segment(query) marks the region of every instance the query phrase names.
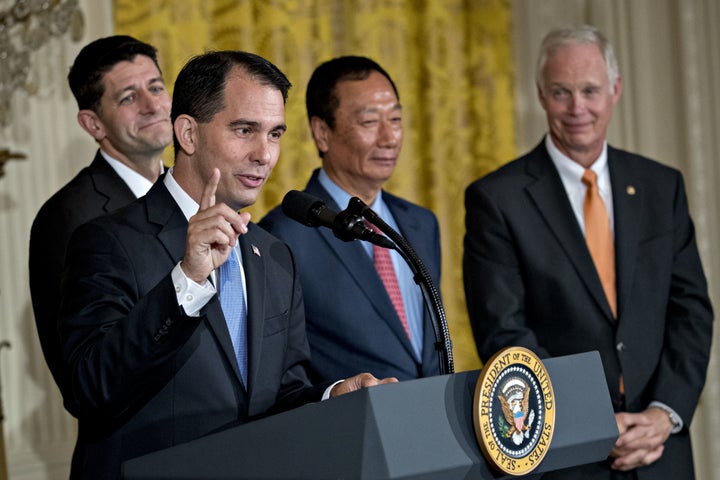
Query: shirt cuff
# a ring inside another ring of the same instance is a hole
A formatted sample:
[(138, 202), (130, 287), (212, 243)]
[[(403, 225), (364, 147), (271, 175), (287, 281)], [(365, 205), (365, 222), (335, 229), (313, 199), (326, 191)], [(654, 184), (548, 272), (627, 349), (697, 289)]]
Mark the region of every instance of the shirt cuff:
[(181, 267), (179, 262), (173, 269), (171, 274), (177, 298), (178, 305), (182, 307), (187, 316), (195, 317), (199, 316), (200, 311), (210, 300), (216, 292), (214, 285), (206, 279), (203, 284), (199, 284), (187, 277)]
[(340, 383), (344, 381), (344, 379), (335, 382), (326, 389), (321, 399), (321, 402), (330, 398), (330, 393), (334, 387), (335, 386)]
[(652, 401), (649, 405), (649, 407), (654, 407), (659, 408), (663, 410), (668, 413), (672, 426), (671, 434), (675, 434), (680, 432), (683, 428), (684, 424), (681, 417), (670, 407), (662, 402), (656, 401)]

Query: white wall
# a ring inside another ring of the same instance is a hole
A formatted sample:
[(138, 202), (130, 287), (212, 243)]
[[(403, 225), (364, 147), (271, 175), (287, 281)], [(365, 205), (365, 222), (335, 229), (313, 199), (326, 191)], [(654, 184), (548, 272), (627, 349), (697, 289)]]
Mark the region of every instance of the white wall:
[[(615, 46), (625, 91), (616, 110), (608, 134), (610, 143), (617, 147), (634, 151), (680, 169), (684, 176), (699, 247), (709, 284), (711, 298), (717, 310), (720, 305), (720, 255), (718, 251), (720, 199), (715, 187), (720, 180), (720, 92), (717, 88), (720, 84), (720, 35), (716, 26), (720, 23), (720, 1), (708, 0), (514, 0), (514, 31), (516, 78), (516, 125), (518, 150), (525, 151), (536, 145), (546, 129), (544, 113), (538, 104), (534, 82), (536, 57), (541, 39), (553, 26), (569, 23), (590, 23), (600, 28)], [(715, 432), (720, 426), (720, 380), (718, 334), (716, 333), (706, 386), (692, 425), (697, 479), (720, 479), (720, 442), (715, 441)]]
[[(0, 147), (24, 153), (28, 159), (6, 163), (4, 176), (0, 181), (0, 320), (0, 339), (9, 341), (12, 348), (0, 351), (0, 369), (5, 418), (4, 429), (9, 478), (14, 480), (29, 479), (68, 479), (70, 457), (75, 439), (75, 420), (64, 411), (59, 394), (43, 360), (35, 329), (28, 285), (27, 255), (30, 226), (37, 211), (47, 198), (92, 160), (96, 147), (92, 139), (78, 127), (75, 117), (77, 107), (67, 85), (66, 77), (69, 67), (82, 46), (93, 39), (110, 34), (113, 29), (111, 0), (79, 0), (85, 19), (84, 38), (74, 43), (68, 34), (53, 38), (50, 42), (31, 54), (31, 71), (28, 79), (38, 87), (37, 94), (29, 95), (22, 90), (15, 93), (12, 103), (12, 123), (5, 129), (0, 128)], [(11, 2), (3, 2), (3, 9)]]

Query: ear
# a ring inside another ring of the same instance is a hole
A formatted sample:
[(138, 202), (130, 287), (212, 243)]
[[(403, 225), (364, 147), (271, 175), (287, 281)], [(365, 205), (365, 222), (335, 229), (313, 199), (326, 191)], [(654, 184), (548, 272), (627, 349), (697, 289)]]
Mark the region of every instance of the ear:
[(87, 109), (83, 109), (78, 112), (77, 119), (80, 126), (98, 142), (104, 139), (106, 135), (102, 121), (94, 111)]
[(310, 126), (312, 135), (317, 148), (320, 152), (325, 153), (328, 151), (328, 137), (331, 132), (331, 130), (325, 121), (314, 115), (310, 120)]
[(620, 98), (621, 97), (623, 88), (622, 77), (618, 74), (617, 78), (615, 82), (613, 93), (613, 100), (611, 104), (616, 105)]
[(542, 88), (539, 83), (536, 83), (537, 93), (538, 98), (539, 102), (544, 110), (547, 110), (546, 105), (546, 101)]
[(198, 126), (196, 120), (192, 117), (183, 113), (177, 117), (173, 125), (174, 133), (178, 143), (179, 148), (187, 155), (193, 155), (196, 150), (198, 138), (197, 135)]

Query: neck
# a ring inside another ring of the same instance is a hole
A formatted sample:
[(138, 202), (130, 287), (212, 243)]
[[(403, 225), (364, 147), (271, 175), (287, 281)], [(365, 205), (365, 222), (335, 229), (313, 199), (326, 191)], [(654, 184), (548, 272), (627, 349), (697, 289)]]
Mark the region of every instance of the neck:
[(156, 154), (145, 156), (131, 156), (125, 155), (116, 150), (103, 148), (104, 151), (113, 158), (135, 171), (153, 183), (158, 179), (161, 173), (162, 152)]
[(367, 182), (355, 182), (350, 179), (336, 175), (335, 171), (325, 168), (326, 173), (330, 179), (352, 197), (357, 197), (367, 205), (374, 203), (383, 185), (371, 185)]
[(592, 154), (582, 154), (584, 153), (579, 154), (576, 152), (570, 152), (569, 158), (580, 165), (586, 169), (589, 169), (595, 162), (599, 157), (599, 153), (598, 155)]

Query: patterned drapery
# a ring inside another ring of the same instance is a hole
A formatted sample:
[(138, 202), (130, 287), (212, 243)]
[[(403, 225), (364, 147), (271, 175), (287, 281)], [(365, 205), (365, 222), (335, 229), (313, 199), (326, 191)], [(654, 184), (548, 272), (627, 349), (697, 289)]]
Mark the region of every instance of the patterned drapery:
[[(241, 49), (265, 56), (283, 70), (294, 84), (287, 104), (286, 119), (289, 129), (283, 140), (280, 161), (256, 205), (249, 210), (257, 221), (291, 189), (302, 189), (312, 171), (320, 162), (308, 130), (304, 104), (304, 89), (316, 64), (339, 55), (354, 54), (372, 57), (390, 73), (398, 87), (404, 112), (405, 140), (399, 166), (386, 189), (433, 210), (440, 221), (443, 255), (442, 293), (451, 335), (457, 371), (480, 367), (467, 318), (462, 282), (461, 260), (464, 231), (463, 191), (469, 182), (515, 156), (513, 122), (513, 86), (510, 0), (447, 0), (440, 2), (427, 0), (187, 0), (177, 3), (158, 0), (115, 0), (115, 33), (130, 34), (156, 46), (169, 88), (183, 64), (193, 55), (212, 49)], [(167, 151), (167, 160), (170, 164), (172, 152)]]

